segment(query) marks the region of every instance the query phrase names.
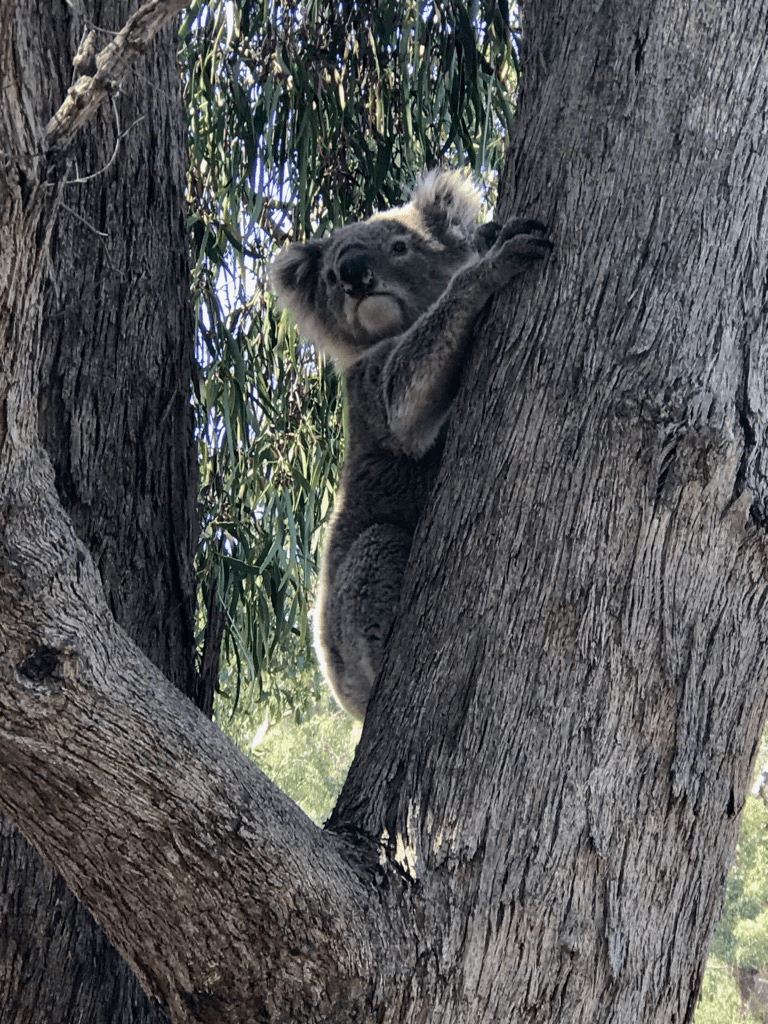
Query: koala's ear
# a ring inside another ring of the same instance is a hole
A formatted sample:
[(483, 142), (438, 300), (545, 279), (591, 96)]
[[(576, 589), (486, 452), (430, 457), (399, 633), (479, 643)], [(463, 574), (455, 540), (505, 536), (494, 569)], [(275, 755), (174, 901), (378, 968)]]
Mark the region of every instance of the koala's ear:
[(326, 245), (325, 241), (309, 241), (311, 242), (292, 244), (281, 250), (271, 265), (270, 272), (271, 284), (281, 304), (300, 315), (304, 311), (315, 307), (319, 277)]
[(414, 207), (419, 213), (429, 233), (445, 244), (473, 243), (476, 230), (476, 224), (481, 205), (480, 191), (466, 173), (456, 170), (449, 171), (433, 170), (423, 176), (414, 190), (411, 200)]

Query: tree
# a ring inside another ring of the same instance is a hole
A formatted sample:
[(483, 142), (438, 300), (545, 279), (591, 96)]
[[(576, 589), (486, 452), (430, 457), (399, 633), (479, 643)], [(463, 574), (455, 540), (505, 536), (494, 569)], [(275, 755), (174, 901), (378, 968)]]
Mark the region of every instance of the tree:
[[(547, 272), (497, 301), (477, 337), (430, 511), (417, 538), (400, 616), (348, 781), (326, 831), (319, 830), (233, 749), (114, 624), (91, 560), (55, 499), (34, 428), (36, 377), (28, 366), (41, 346), (32, 288), (3, 292), (3, 366), (15, 369), (2, 395), (0, 602), (2, 649), (0, 803), (74, 890), (173, 1020), (688, 1021), (691, 1017), (766, 709), (766, 362), (765, 129), (764, 14), (756, 0), (742, 0), (727, 15), (714, 2), (604, 5), (558, 0), (525, 5), (524, 86), (499, 207), (546, 217), (557, 248)], [(42, 190), (15, 187), (8, 230), (32, 286), (43, 259), (34, 229), (46, 223)]]
[[(45, 126), (67, 94), (77, 44), (83, 40), (79, 96), (96, 98), (87, 53), (109, 45), (136, 5), (124, 1), (89, 4), (89, 19), (80, 5), (51, 4), (33, 14), (24, 3), (0, 2), (4, 118), (0, 127), (0, 207), (3, 211), (3, 239), (0, 245), (0, 331), (2, 344), (0, 445), (3, 450), (2, 538), (15, 536), (14, 517), (27, 512), (13, 502), (26, 472), (43, 473), (50, 498), (56, 493), (79, 539), (54, 557), (74, 557), (86, 547), (93, 555), (110, 612), (173, 684), (209, 709), (213, 690), (196, 675), (193, 554), (197, 537), (197, 467), (188, 394), (192, 375), (194, 338), (186, 226), (182, 201), (185, 184), (184, 133), (175, 65), (176, 34), (168, 24), (121, 93), (116, 89), (71, 146), (62, 149), (55, 134), (72, 126), (72, 107), (62, 109), (62, 121)], [(38, 857), (6, 818), (0, 821), (0, 1018), (4, 1023), (81, 1021), (137, 1024), (161, 1020), (129, 970), (59, 878)], [(8, 433), (32, 440), (36, 431), (48, 457), (38, 448), (19, 464), (10, 450)], [(125, 60), (124, 45), (102, 55), (100, 74), (110, 81), (117, 77), (110, 56)], [(153, 27), (151, 8), (147, 22), (134, 21), (134, 36), (141, 47)], [(45, 629), (42, 619), (28, 650), (40, 647)], [(43, 533), (29, 537), (40, 558)], [(10, 751), (0, 742), (0, 759), (10, 767)], [(87, 31), (94, 23), (100, 27), (88, 43)]]

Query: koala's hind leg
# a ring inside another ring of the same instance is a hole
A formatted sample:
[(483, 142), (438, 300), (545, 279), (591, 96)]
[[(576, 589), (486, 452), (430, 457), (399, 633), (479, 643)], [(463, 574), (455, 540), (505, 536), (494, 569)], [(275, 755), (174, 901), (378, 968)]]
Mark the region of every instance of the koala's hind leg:
[(331, 579), (324, 581), (318, 612), (318, 644), (321, 661), (339, 702), (352, 716), (363, 718), (383, 656), (383, 651), (397, 611), (403, 577), (412, 541), (411, 535), (394, 526), (379, 524), (368, 528), (353, 543)]

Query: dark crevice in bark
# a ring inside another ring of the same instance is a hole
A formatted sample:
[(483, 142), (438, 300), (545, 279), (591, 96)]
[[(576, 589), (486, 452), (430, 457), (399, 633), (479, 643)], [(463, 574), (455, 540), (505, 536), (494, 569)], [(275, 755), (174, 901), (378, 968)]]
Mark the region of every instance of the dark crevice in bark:
[[(743, 440), (743, 451), (735, 482), (733, 500), (736, 501), (750, 485), (757, 452), (758, 437), (753, 423), (751, 410), (749, 406), (749, 369), (752, 340), (745, 340), (745, 348), (741, 386), (736, 396), (736, 409)], [(768, 529), (768, 496), (754, 493), (749, 512), (750, 520), (755, 526), (764, 530)]]

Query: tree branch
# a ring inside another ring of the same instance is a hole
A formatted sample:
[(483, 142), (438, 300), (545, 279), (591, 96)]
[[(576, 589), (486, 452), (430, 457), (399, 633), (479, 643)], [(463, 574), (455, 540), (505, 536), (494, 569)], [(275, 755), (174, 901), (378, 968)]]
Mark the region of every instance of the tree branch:
[(166, 21), (185, 7), (188, 0), (148, 0), (131, 17), (115, 38), (95, 56), (95, 74), (81, 76), (69, 90), (65, 99), (44, 129), (43, 146), (44, 151), (69, 147), (82, 126), (89, 121), (105, 98), (115, 91), (138, 55), (145, 52), (154, 37)]
[(233, 1022), (278, 1018), (279, 1006), (294, 1005), (294, 1020), (345, 1019), (343, 1006), (357, 1006), (397, 964), (395, 938), (413, 933), (404, 920), (402, 886), (394, 876), (382, 888), (383, 870), (342, 839), (319, 829), (168, 682), (115, 624), (104, 602), (97, 571), (52, 496), (51, 473), (43, 455), (15, 449), (8, 439), (0, 455), (0, 804), (90, 911), (151, 994), (159, 999), (175, 1023), (220, 1018)]

